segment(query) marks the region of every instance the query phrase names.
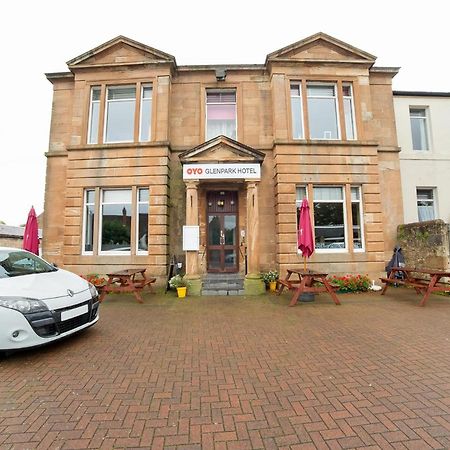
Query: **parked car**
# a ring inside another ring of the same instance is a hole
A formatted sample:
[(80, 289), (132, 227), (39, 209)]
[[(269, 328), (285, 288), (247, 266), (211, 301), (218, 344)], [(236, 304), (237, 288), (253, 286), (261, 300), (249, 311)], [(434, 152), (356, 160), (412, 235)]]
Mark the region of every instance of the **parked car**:
[(56, 267), (37, 256), (29, 252), (19, 249), (0, 247), (0, 351), (4, 352), (43, 345), (65, 337), (94, 325), (98, 320), (98, 310), (99, 306), (98, 295), (96, 288), (78, 275)]

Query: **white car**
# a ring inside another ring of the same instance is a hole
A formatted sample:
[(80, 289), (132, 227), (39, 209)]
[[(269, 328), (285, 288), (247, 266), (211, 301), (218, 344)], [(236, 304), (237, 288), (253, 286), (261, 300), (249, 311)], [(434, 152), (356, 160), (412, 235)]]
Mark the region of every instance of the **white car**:
[(19, 249), (0, 247), (0, 352), (5, 352), (42, 345), (62, 338), (94, 325), (98, 320), (98, 313), (99, 303), (96, 288), (90, 283), (79, 276), (65, 270), (58, 268), (29, 252)]

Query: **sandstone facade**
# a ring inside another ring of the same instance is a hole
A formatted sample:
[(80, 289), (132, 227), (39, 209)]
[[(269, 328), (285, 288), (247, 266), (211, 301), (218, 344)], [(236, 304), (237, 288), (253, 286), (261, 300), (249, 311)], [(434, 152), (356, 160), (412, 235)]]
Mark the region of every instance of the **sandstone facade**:
[[(297, 249), (297, 220), (298, 192), (304, 192), (311, 204), (312, 220), (319, 221), (315, 195), (317, 187), (335, 187), (342, 197), (336, 210), (342, 212), (342, 225), (327, 216), (321, 220), (330, 224), (321, 228), (325, 242), (309, 261), (309, 267), (331, 273), (368, 273), (375, 276), (381, 273), (395, 243), (396, 228), (403, 218), (398, 153), (391, 82), (398, 69), (374, 67), (375, 57), (327, 35), (319, 33), (268, 55), (263, 65), (178, 66), (173, 56), (124, 37), (118, 37), (68, 62), (69, 72), (46, 74), (54, 87), (53, 108), (47, 170), (43, 253), (46, 258), (77, 273), (105, 273), (127, 267), (145, 267), (163, 282), (171, 254), (185, 255), (188, 275), (200, 277), (214, 268), (241, 274), (300, 266), (304, 263)], [(128, 142), (107, 142), (107, 112), (111, 105), (111, 86), (129, 88), (135, 91), (133, 133)], [(130, 229), (127, 246), (106, 252), (104, 223), (108, 221), (103, 194), (111, 190), (128, 190), (130, 211), (124, 213), (123, 225)], [(217, 166), (247, 164), (261, 169), (259, 179), (223, 177), (187, 179), (182, 169), (194, 164)], [(337, 135), (315, 136), (316, 107), (321, 111), (320, 86), (332, 90)], [(232, 244), (228, 251), (214, 247), (212, 211), (221, 192), (228, 196), (232, 219), (219, 212), (216, 219), (233, 221), (220, 230), (220, 245)], [(209, 139), (207, 134), (213, 115), (230, 114), (235, 123), (232, 135)], [(139, 251), (141, 216), (137, 213), (141, 189), (149, 189), (146, 251)], [(199, 228), (199, 249), (182, 252), (183, 225)], [(208, 94), (232, 93), (235, 109), (221, 105), (208, 113)], [(151, 90), (151, 119), (148, 139), (140, 139), (145, 96)], [(92, 194), (91, 221), (87, 226), (87, 190)], [(294, 101), (301, 112), (301, 135), (297, 135), (299, 126), (298, 116), (293, 115)], [(87, 227), (92, 231), (92, 247), (86, 246)], [(340, 225), (342, 235), (338, 243), (334, 234)], [(320, 99), (315, 103), (311, 93), (315, 87)], [(92, 138), (92, 126), (99, 131)]]

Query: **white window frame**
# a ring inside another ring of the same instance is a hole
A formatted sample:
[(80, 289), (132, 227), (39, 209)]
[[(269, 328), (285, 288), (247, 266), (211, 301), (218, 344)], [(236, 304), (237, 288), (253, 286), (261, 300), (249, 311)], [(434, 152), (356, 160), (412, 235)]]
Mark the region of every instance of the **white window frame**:
[(215, 89), (211, 89), (207, 88), (205, 94), (205, 140), (210, 140), (216, 137), (208, 138), (208, 105), (215, 105), (232, 104), (234, 103), (208, 102), (208, 94), (231, 92), (235, 93), (235, 100), (234, 104), (235, 108), (235, 123), (236, 135), (234, 139), (237, 140), (238, 138), (238, 126), (237, 107), (237, 103), (238, 99), (237, 94), (237, 88)]
[[(98, 242), (98, 255), (106, 255), (119, 256), (117, 255), (129, 256), (133, 253), (131, 252), (132, 246), (132, 235), (130, 235), (130, 251), (128, 252), (102, 251), (102, 235), (103, 213), (103, 204), (104, 206), (103, 198), (103, 194), (105, 191), (124, 190), (129, 190), (131, 193), (131, 202), (130, 204), (132, 213), (133, 209), (132, 207), (133, 203), (133, 189), (130, 187), (119, 187), (115, 188), (100, 188), (99, 211), (99, 219)], [(115, 202), (108, 202), (107, 205), (118, 204), (123, 204), (123, 202), (113, 203)], [(130, 227), (130, 232), (132, 233), (133, 227)]]
[[(428, 118), (429, 114), (428, 108), (427, 106), (413, 105), (409, 105), (409, 113), (411, 136), (411, 147), (414, 152), (427, 152), (431, 150), (431, 142), (430, 137), (429, 122)], [(413, 132), (411, 124), (412, 120), (419, 120), (423, 121), (424, 125), (424, 129), (426, 144), (427, 148), (423, 149), (415, 149), (414, 146)], [(418, 110), (423, 111), (424, 115), (419, 117), (419, 116), (411, 116), (411, 110)]]
[(107, 141), (107, 130), (109, 107), (108, 109), (109, 102), (123, 102), (131, 100), (127, 99), (109, 100), (108, 97), (109, 89), (120, 88), (130, 88), (135, 87), (135, 96), (134, 100), (135, 102), (135, 106), (133, 116), (133, 121), (134, 125), (135, 125), (134, 121), (136, 114), (136, 84), (127, 84), (125, 85), (115, 84), (106, 86), (105, 105), (105, 110), (104, 114), (105, 116), (104, 123), (103, 138), (105, 144), (124, 143), (130, 143), (135, 141), (134, 136), (134, 131), (133, 136), (131, 140)]
[[(346, 134), (346, 139), (349, 140), (357, 140), (357, 131), (355, 113), (355, 106), (354, 97), (353, 84), (350, 82), (346, 82), (342, 83), (342, 89), (347, 86), (350, 87), (350, 91), (351, 95), (349, 96), (345, 96), (343, 91), (342, 90), (343, 98), (343, 109), (344, 123)], [(347, 128), (345, 120), (346, 120), (345, 113), (345, 99), (349, 99), (351, 103), (352, 119), (352, 124), (354, 132), (354, 137), (350, 139), (347, 135)]]
[[(89, 115), (88, 119), (88, 123), (87, 144), (90, 145), (94, 145), (98, 144), (99, 138), (100, 121), (101, 107), (100, 109), (101, 103), (101, 86), (95, 85), (97, 86), (91, 86), (90, 95)], [(92, 115), (93, 107), (94, 103), (98, 104), (99, 111), (98, 112), (98, 118), (97, 135), (95, 139), (95, 142), (91, 142), (91, 129)], [(94, 89), (98, 89), (100, 92), (100, 98), (97, 100), (93, 100), (93, 95)]]
[[(150, 142), (152, 139), (152, 127), (153, 105), (153, 87), (152, 83), (146, 83), (141, 85), (141, 98), (139, 116), (139, 142)], [(144, 102), (150, 103), (150, 120), (148, 126), (149, 127), (148, 134), (148, 139), (145, 140), (141, 139), (141, 136), (143, 128), (142, 118), (143, 106)], [(151, 88), (151, 98), (144, 98), (144, 88)]]
[[(317, 249), (315, 246), (315, 252), (320, 254), (327, 253), (348, 253), (348, 229), (346, 205), (346, 192), (345, 185), (344, 185), (313, 184), (313, 198), (311, 202), (313, 211), (313, 217), (315, 217), (315, 213), (314, 208), (315, 203), (343, 203), (343, 214), (344, 236), (344, 242), (345, 246), (343, 248), (329, 249), (331, 248), (321, 249)], [(343, 196), (342, 200), (314, 200), (314, 188), (320, 188), (318, 187), (335, 188), (340, 188)], [(314, 221), (313, 227), (314, 231), (314, 246), (315, 244), (315, 219)]]
[[(94, 206), (94, 221), (95, 219), (96, 209), (95, 204), (95, 200), (96, 192), (94, 188), (88, 188), (84, 190), (83, 203), (83, 211), (82, 234), (82, 248), (81, 255), (93, 255), (93, 250), (89, 251), (85, 251), (86, 239), (87, 217), (86, 211), (87, 206)], [(88, 203), (87, 198), (88, 200), (88, 192), (94, 192), (94, 203)], [(95, 245), (94, 236), (92, 236), (92, 248), (94, 249)]]
[(419, 209), (418, 211), (419, 205), (418, 190), (422, 190), (431, 191), (432, 195), (432, 199), (428, 200), (427, 198), (426, 202), (431, 202), (433, 209), (433, 219), (429, 219), (432, 220), (436, 220), (438, 217), (437, 201), (437, 197), (436, 192), (437, 192), (436, 187), (431, 187), (417, 186), (415, 191), (416, 201), (416, 206), (417, 218), (418, 222), (422, 222), (421, 221), (419, 217)]
[[(148, 215), (150, 208), (149, 199), (150, 201), (150, 189), (147, 187), (137, 187), (136, 192), (136, 208), (135, 215), (136, 213), (135, 226), (135, 249), (136, 255), (148, 255), (149, 253), (148, 249), (145, 251), (139, 249), (139, 206), (142, 204), (146, 204), (148, 208), (147, 215)], [(139, 201), (139, 192), (142, 190), (147, 190), (149, 194), (148, 197), (149, 197), (147, 201)], [(149, 245), (149, 241), (150, 235), (147, 229), (147, 245)]]
[[(329, 140), (333, 141), (342, 140), (341, 126), (340, 121), (340, 113), (338, 99), (338, 88), (336, 82), (323, 82), (307, 81), (306, 86), (306, 96), (307, 94), (306, 102), (309, 111), (309, 105), (308, 98), (334, 98), (336, 115), (337, 133), (337, 138), (319, 138), (311, 136), (311, 126), (310, 115), (308, 115), (309, 135), (310, 140)], [(333, 86), (334, 90), (334, 97), (324, 96), (310, 96), (308, 92), (308, 86)]]
[[(289, 88), (291, 103), (291, 119), (292, 135), (292, 139), (297, 140), (304, 140), (305, 138), (305, 124), (303, 106), (302, 86), (302, 82), (300, 81), (294, 81), (294, 80), (290, 82)], [(292, 104), (293, 106), (292, 100), (293, 96), (295, 98), (299, 98), (300, 102), (300, 114), (302, 130), (302, 136), (300, 137), (295, 137), (293, 136), (294, 126), (294, 120), (292, 110)], [(299, 95), (292, 95), (291, 88), (291, 86), (296, 86), (298, 87)]]
[[(357, 185), (350, 185), (350, 196), (351, 194), (351, 189), (357, 188), (359, 193), (359, 200), (353, 200), (351, 197), (351, 204), (355, 203), (359, 203), (359, 211), (361, 227), (361, 248), (355, 248), (353, 240), (353, 228), (351, 231), (351, 237), (353, 245), (353, 251), (356, 253), (361, 253), (365, 252), (365, 238), (363, 206), (362, 190), (361, 186)], [(352, 228), (354, 225), (352, 222)]]

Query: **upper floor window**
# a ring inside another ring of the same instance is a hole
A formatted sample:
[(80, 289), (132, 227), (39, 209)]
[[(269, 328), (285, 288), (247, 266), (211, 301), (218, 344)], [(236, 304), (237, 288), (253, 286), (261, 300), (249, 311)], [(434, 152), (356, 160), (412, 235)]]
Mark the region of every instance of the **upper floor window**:
[(237, 134), (236, 113), (236, 90), (208, 90), (206, 94), (206, 139), (209, 140), (219, 135), (223, 135), (235, 139)]
[(101, 89), (98, 85), (91, 88), (90, 107), (89, 113), (88, 134), (88, 144), (97, 144), (98, 142), (99, 114), (100, 116), (100, 99)]
[(425, 108), (410, 108), (410, 117), (412, 137), (413, 150), (428, 150), (429, 148), (428, 138), (427, 131), (427, 116)]
[(346, 136), (347, 140), (352, 140), (356, 139), (355, 121), (353, 95), (353, 91), (351, 83), (345, 83), (342, 85), (343, 97), (343, 101), (345, 122), (345, 126)]
[(314, 84), (308, 83), (307, 88), (308, 111), (310, 135), (310, 139), (340, 139), (339, 130), (336, 88), (336, 84)]
[(425, 221), (432, 220), (436, 218), (435, 206), (434, 193), (434, 189), (430, 188), (417, 188), (416, 191), (417, 198), (418, 218), (419, 221)]
[(303, 111), (301, 89), (301, 83), (296, 83), (291, 85), (290, 89), (291, 95), (291, 105), (292, 121), (293, 139), (304, 139), (303, 115)]
[(149, 141), (151, 134), (151, 123), (152, 101), (152, 85), (143, 85), (141, 89), (141, 102), (140, 121), (140, 125), (139, 140), (142, 142)]
[[(143, 142), (150, 141), (151, 137), (152, 105), (152, 84), (136, 84), (130, 85), (106, 86), (104, 99), (101, 86), (91, 86), (88, 124), (87, 139), (87, 144), (132, 142), (137, 141)], [(136, 120), (139, 127), (134, 126)], [(136, 101), (140, 95), (140, 102)], [(100, 123), (104, 124), (100, 129)]]
[(116, 87), (107, 87), (106, 121), (105, 119), (105, 142), (109, 143), (114, 142), (132, 142), (134, 137), (134, 122), (136, 103), (136, 86), (116, 86)]
[[(341, 139), (341, 128), (339, 118), (338, 86), (336, 83), (310, 82), (306, 84), (306, 115), (303, 110), (302, 87), (302, 82), (292, 82), (290, 86), (291, 112), (292, 122), (292, 135), (293, 139), (302, 139), (306, 138), (313, 139), (336, 140)], [(355, 109), (352, 83), (342, 83), (342, 116), (344, 120), (345, 136), (346, 140), (352, 140), (356, 139)], [(308, 122), (309, 136), (305, 136), (305, 125), (306, 117)]]

